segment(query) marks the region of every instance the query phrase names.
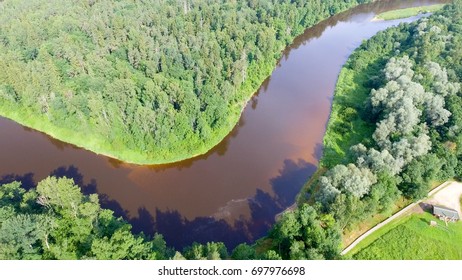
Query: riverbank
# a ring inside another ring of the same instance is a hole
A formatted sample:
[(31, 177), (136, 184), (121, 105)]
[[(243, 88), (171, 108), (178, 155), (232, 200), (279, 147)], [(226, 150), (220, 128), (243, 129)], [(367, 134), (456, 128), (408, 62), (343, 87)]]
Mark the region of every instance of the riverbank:
[[(204, 155), (225, 139), (238, 123), (241, 116), (248, 103), (260, 85), (254, 86), (260, 82), (248, 80), (242, 87), (242, 94), (247, 99), (232, 106), (229, 118), (225, 127), (213, 132), (213, 136), (209, 141), (208, 145), (197, 146), (197, 149), (188, 153), (161, 155), (155, 155), (151, 156), (146, 152), (141, 152), (125, 147), (120, 143), (113, 145), (109, 142), (107, 138), (102, 138), (101, 135), (89, 130), (84, 132), (69, 128), (53, 125), (47, 117), (42, 115), (38, 115), (24, 108), (16, 108), (7, 103), (0, 104), (0, 114), (1, 116), (14, 121), (24, 126), (35, 130), (45, 134), (52, 138), (74, 146), (94, 153), (100, 155), (129, 164), (140, 165), (158, 165), (169, 164), (178, 162)], [(276, 62), (276, 60), (255, 67), (260, 69), (260, 75), (259, 80), (264, 81), (271, 73)], [(261, 70), (266, 68), (266, 72)]]
[(372, 19), (373, 21), (388, 20), (392, 20), (405, 18), (418, 15), (424, 13), (432, 13), (442, 9), (445, 5), (446, 4), (435, 4), (437, 5), (432, 5), (415, 7), (395, 10), (382, 13), (378, 15)]
[[(28, 93), (31, 100), (24, 101), (15, 95), (23, 95), (24, 86), (15, 84), (17, 79), (26, 81), (21, 75), (8, 74), (0, 77), (8, 87), (0, 95), (5, 97), (0, 108), (0, 114), (23, 125), (47, 134), (56, 139), (96, 153), (128, 163), (147, 165), (173, 163), (205, 154), (225, 139), (237, 124), (246, 105), (264, 81), (273, 71), (285, 48), (306, 29), (331, 16), (333, 12), (338, 13), (358, 5), (354, 0), (347, 3), (321, 4), (319, 12), (294, 10), (305, 17), (304, 21), (290, 25), (285, 34), (281, 34), (270, 41), (273, 47), (264, 46), (267, 50), (260, 50), (255, 54), (249, 52), (244, 68), (239, 71), (244, 82), (232, 90), (230, 77), (211, 88), (194, 88), (193, 77), (175, 79), (167, 76), (154, 81), (161, 85), (157, 87), (150, 85), (156, 90), (164, 86), (167, 97), (160, 96), (152, 107), (159, 107), (159, 102), (164, 103), (160, 112), (152, 111), (146, 104), (140, 105), (138, 100), (124, 96), (111, 97), (112, 92), (93, 98), (72, 88), (83, 81), (74, 81), (59, 72), (69, 73), (67, 62), (57, 61), (50, 71), (42, 71), (55, 74), (53, 89)], [(131, 66), (127, 66), (128, 79), (122, 80), (117, 89), (123, 92), (135, 83), (141, 93), (150, 82), (147, 76)], [(206, 91), (208, 95), (226, 94), (224, 98), (198, 97), (200, 91)], [(180, 104), (187, 108), (190, 101), (196, 107), (180, 110)], [(212, 71), (216, 75), (225, 75), (218, 68)], [(116, 59), (120, 59), (117, 55), (111, 54), (108, 60)], [(81, 100), (76, 101), (72, 100), (76, 94)], [(226, 73), (236, 79), (236, 73)], [(160, 118), (162, 123), (151, 125)], [(48, 77), (39, 77), (32, 80), (37, 81)], [(167, 100), (169, 94), (177, 95)], [(41, 64), (36, 57), (34, 63)], [(105, 77), (98, 82), (109, 80)], [(177, 83), (184, 87), (179, 90)], [(276, 30), (268, 27), (268, 32)], [(65, 98), (60, 96), (66, 91)], [(88, 80), (101, 77), (89, 77)], [(165, 118), (156, 116), (165, 114)], [(143, 120), (143, 116), (152, 119)], [(65, 80), (70, 83), (62, 85)], [(181, 102), (174, 100), (184, 98)], [(229, 69), (226, 72), (237, 72)], [(98, 96), (99, 91), (92, 94)], [(170, 83), (163, 84), (167, 79)], [(291, 6), (287, 9), (296, 9)], [(168, 69), (167, 65), (162, 66)]]
[[(343, 246), (347, 251), (352, 247), (347, 247), (362, 233), (381, 227), (386, 218), (404, 207), (413, 201), (418, 201), (431, 185), (432, 181), (443, 181), (459, 175), (456, 168), (459, 152), (452, 148), (457, 140), (450, 135), (430, 127), (435, 124), (431, 122), (424, 123), (432, 135), (428, 152), (409, 161), (408, 165), (393, 172), (393, 176), (383, 178), (384, 172), (391, 172), (388, 168), (378, 168), (378, 162), (385, 155), (389, 156), (387, 166), (392, 165), (394, 160), (401, 157), (390, 148), (397, 139), (408, 137), (395, 129), (393, 137), (380, 138), (385, 128), (376, 126), (385, 123), (383, 109), (379, 104), (386, 107), (392, 98), (399, 98), (399, 94), (384, 85), (395, 82), (390, 80), (390, 69), (398, 70), (403, 69), (393, 63), (400, 59), (404, 61), (410, 56), (408, 76), (404, 77), (412, 80), (417, 88), (423, 81), (428, 82), (427, 95), (439, 94), (438, 90), (431, 85), (435, 82), (430, 75), (427, 79), (413, 76), (415, 72), (427, 73), (430, 61), (435, 65), (446, 63), (447, 71), (460, 68), (457, 63), (447, 64), (444, 59), (452, 61), (450, 55), (442, 57), (432, 46), (439, 42), (436, 38), (430, 43), (424, 44), (408, 36), (414, 29), (421, 28), (420, 36), (424, 37), (441, 28), (449, 28), (441, 18), (447, 18), (455, 15), (453, 6), (438, 15), (425, 20), (425, 24), (413, 24), (391, 29), (378, 34), (366, 42), (352, 54), (340, 73), (335, 92), (331, 115), (324, 140), (325, 150), (321, 161), (322, 167), (331, 168), (340, 164), (352, 164), (376, 172), (377, 182), (371, 186), (371, 195), (355, 201), (357, 205), (350, 206), (356, 213), (346, 215), (347, 219), (354, 217), (354, 222), (349, 220), (343, 225)], [(452, 123), (460, 122), (454, 105), (460, 103), (460, 98), (454, 97), (460, 87), (456, 85), (453, 96), (445, 100), (449, 115), (453, 115)], [(384, 199), (390, 206), (381, 209), (382, 204), (376, 205), (384, 198), (373, 198), (386, 192), (393, 195)], [(425, 122), (427, 113), (419, 114), (420, 121)], [(411, 52), (417, 48), (421, 53), (427, 52), (427, 56)], [(382, 144), (377, 142), (390, 140), (390, 147)], [(458, 77), (452, 77), (451, 82), (459, 83)], [(362, 143), (353, 152), (350, 147)], [(337, 212), (338, 218), (344, 219), (344, 214)], [(382, 188), (374, 194), (375, 188)], [(451, 36), (461, 36), (455, 32)], [(375, 210), (367, 211), (367, 207)], [(376, 102), (380, 97), (381, 103)], [(400, 74), (395, 79), (399, 80)]]

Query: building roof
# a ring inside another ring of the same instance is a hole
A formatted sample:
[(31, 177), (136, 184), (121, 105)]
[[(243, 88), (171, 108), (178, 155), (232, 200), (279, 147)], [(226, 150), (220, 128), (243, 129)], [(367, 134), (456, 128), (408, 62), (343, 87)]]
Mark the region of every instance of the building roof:
[(445, 217), (452, 219), (458, 220), (460, 219), (459, 214), (456, 210), (440, 206), (433, 206), (433, 214), (438, 216)]

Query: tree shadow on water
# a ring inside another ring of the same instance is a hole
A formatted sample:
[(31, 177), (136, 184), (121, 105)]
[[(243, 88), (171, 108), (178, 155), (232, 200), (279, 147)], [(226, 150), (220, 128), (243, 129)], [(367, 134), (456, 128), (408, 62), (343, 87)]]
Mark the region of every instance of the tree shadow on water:
[[(104, 194), (99, 194), (102, 207), (110, 209), (115, 212), (115, 216), (121, 216), (131, 224), (133, 233), (142, 233), (151, 237), (156, 233), (162, 234), (168, 245), (179, 251), (195, 242), (203, 243), (212, 242), (223, 242), (230, 250), (241, 243), (251, 243), (265, 235), (275, 222), (275, 216), (293, 203), (297, 194), (315, 170), (316, 166), (301, 159), (297, 161), (286, 159), (278, 175), (269, 181), (273, 191), (273, 195), (258, 188), (254, 195), (246, 200), (250, 210), (250, 218), (236, 217), (230, 220), (220, 219), (213, 217), (198, 217), (191, 219), (186, 218), (182, 213), (174, 209), (165, 210), (156, 208), (155, 213), (150, 212), (146, 207), (139, 207), (136, 214), (129, 215), (128, 211), (122, 207), (120, 203)], [(79, 182), (83, 182), (75, 167), (69, 167), (66, 172), (58, 173), (76, 178)], [(97, 191), (96, 182), (93, 189)]]
[(0, 177), (0, 185), (7, 184), (11, 183), (16, 181), (21, 183), (21, 185), (24, 189), (29, 190), (36, 187), (36, 184), (34, 180), (34, 174), (32, 173), (27, 173), (22, 175), (14, 174), (7, 174)]
[(145, 207), (142, 207), (138, 209), (138, 215), (127, 220), (129, 221), (129, 222), (132, 226), (132, 231), (136, 233), (140, 233), (142, 232), (146, 235), (150, 237), (153, 237), (155, 233), (156, 233), (155, 228), (156, 223), (155, 218)]
[(251, 221), (249, 221), (247, 226), (252, 234), (253, 238), (248, 241), (253, 241), (265, 235), (275, 222), (275, 218), (276, 214), (280, 213), (283, 209), (274, 198), (269, 193), (265, 192), (258, 188), (255, 195), (249, 202), (249, 207), (251, 211)]
[(162, 211), (157, 208), (154, 227), (155, 231), (162, 234), (169, 245), (175, 247), (178, 251), (194, 242), (204, 243), (213, 241), (214, 242), (223, 242), (229, 248), (233, 248), (241, 243), (252, 241), (247, 229), (246, 223), (243, 221), (235, 221), (233, 225), (222, 219), (218, 220), (212, 217), (198, 217), (192, 220), (185, 219), (178, 211)]
[(73, 179), (75, 184), (81, 187), (82, 193), (86, 195), (92, 194), (97, 192), (96, 180), (92, 179), (91, 180), (89, 184), (85, 184), (83, 174), (81, 174), (78, 168), (73, 165), (69, 165), (71, 166), (65, 166), (59, 167), (50, 173), (50, 176), (52, 176), (60, 178), (65, 177), (71, 179)]
[[(133, 233), (142, 233), (151, 237), (156, 233), (162, 234), (168, 245), (180, 250), (194, 242), (204, 243), (211, 242), (223, 242), (231, 250), (240, 243), (250, 243), (261, 237), (265, 236), (275, 221), (275, 216), (293, 203), (297, 194), (317, 167), (303, 160), (286, 160), (277, 176), (269, 180), (273, 193), (267, 192), (261, 189), (257, 189), (254, 195), (245, 200), (251, 215), (233, 217), (229, 219), (216, 218), (212, 216), (206, 217), (196, 217), (192, 219), (186, 218), (184, 214), (174, 209), (162, 209), (156, 208), (155, 213), (150, 212), (145, 206), (139, 207), (137, 213), (129, 213), (118, 201), (103, 193), (99, 193), (97, 182), (93, 180), (84, 180), (84, 176), (75, 165), (60, 167), (51, 172), (51, 176), (72, 178), (76, 184), (80, 186), (84, 194), (98, 193), (101, 207), (112, 210), (116, 217), (122, 217), (131, 224)], [(25, 187), (29, 189), (35, 187), (32, 172), (24, 175), (6, 175), (0, 178), (0, 184), (16, 181), (21, 181)]]
[(198, 217), (191, 220), (187, 219), (178, 210), (168, 210), (164, 211), (157, 209), (155, 215), (151, 215), (145, 208), (138, 209), (139, 217), (131, 219), (130, 222), (133, 225), (135, 232), (141, 232), (150, 233), (157, 232), (163, 235), (167, 243), (179, 250), (195, 242), (204, 243), (213, 241), (218, 242), (223, 242), (230, 250), (241, 243), (250, 243), (261, 237), (265, 236), (275, 221), (275, 216), (289, 206), (294, 203), (296, 196), (305, 183), (314, 172), (316, 170), (316, 166), (303, 160), (294, 161), (292, 160), (285, 160), (283, 167), (279, 172), (279, 175), (270, 180), (274, 194), (267, 193), (261, 189), (257, 189), (255, 195), (247, 200), (250, 211), (250, 220), (239, 216), (231, 222), (223, 219), (217, 219), (213, 217)]
[[(89, 184), (85, 184), (84, 176), (75, 165), (58, 167), (49, 175), (59, 177), (65, 177), (73, 179), (76, 184), (80, 186), (84, 194), (98, 193), (101, 206), (103, 208), (113, 210), (115, 217), (122, 217), (131, 224), (133, 233), (142, 233), (149, 237), (153, 237), (155, 233), (159, 233), (163, 235), (168, 245), (180, 250), (186, 246), (190, 245), (194, 242), (204, 243), (212, 241), (219, 242), (224, 242), (230, 249), (243, 242), (249, 242), (253, 240), (247, 234), (246, 224), (241, 221), (235, 221), (232, 226), (223, 220), (217, 220), (211, 217), (198, 217), (191, 220), (186, 219), (181, 213), (176, 210), (172, 210), (163, 211), (157, 208), (155, 213), (150, 213), (148, 209), (144, 207), (139, 207), (136, 214), (130, 215), (129, 211), (123, 207), (120, 203), (106, 194), (98, 192), (98, 187), (95, 180), (91, 180)], [(16, 177), (12, 177), (9, 181), (14, 181)]]
[(297, 195), (313, 173), (315, 172), (317, 167), (314, 164), (306, 162), (305, 160), (300, 159), (297, 161), (289, 160), (285, 160), (283, 167), (280, 171), (280, 175), (270, 180), (271, 185), (274, 192), (276, 196), (275, 198), (277, 202), (280, 206), (284, 208), (289, 206), (293, 204)]
[(320, 143), (316, 143), (312, 156), (317, 160), (319, 161), (321, 158), (323, 154), (323, 152), (324, 146)]

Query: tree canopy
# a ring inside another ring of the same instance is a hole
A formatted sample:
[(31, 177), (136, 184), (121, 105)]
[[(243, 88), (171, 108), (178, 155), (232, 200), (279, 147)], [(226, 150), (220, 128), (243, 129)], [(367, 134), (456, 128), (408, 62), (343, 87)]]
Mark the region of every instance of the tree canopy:
[(132, 235), (131, 226), (120, 218), (116, 218), (111, 210), (102, 209), (97, 195), (93, 194), (88, 196), (82, 194), (79, 187), (75, 185), (72, 179), (50, 177), (39, 182), (37, 188), (26, 191), (18, 182), (0, 185), (0, 259), (113, 259), (117, 260), (126, 259), (163, 259), (168, 257), (171, 253), (160, 235), (155, 235), (153, 239), (149, 241), (144, 235)]
[(356, 225), (378, 213), (388, 213), (400, 197), (411, 201), (425, 197), (433, 184), (456, 177), (461, 178), (462, 142), (461, 130), (462, 126), (462, 93), (461, 89), (462, 73), (462, 12), (462, 1), (458, 0), (431, 16), (409, 24), (402, 24), (379, 33), (361, 45), (351, 56), (340, 74), (334, 99), (333, 110), (325, 138), (325, 150), (321, 163), (327, 170), (317, 181), (314, 201), (321, 215), (332, 215), (339, 227), (344, 230), (354, 229)]

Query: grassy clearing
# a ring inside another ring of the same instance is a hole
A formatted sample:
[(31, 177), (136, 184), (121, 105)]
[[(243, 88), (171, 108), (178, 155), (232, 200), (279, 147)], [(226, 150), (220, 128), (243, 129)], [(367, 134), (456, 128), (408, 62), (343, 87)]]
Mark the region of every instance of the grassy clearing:
[[(342, 235), (342, 248), (346, 248), (358, 238), (369, 230), (387, 219), (407, 206), (412, 202), (402, 197), (396, 201), (395, 204), (390, 211), (383, 213), (376, 214), (372, 216), (350, 229), (345, 230)], [(364, 241), (353, 248), (351, 252), (355, 252), (361, 247)], [(382, 228), (372, 234), (372, 236), (377, 235), (383, 234)], [(396, 221), (392, 221), (392, 223)]]
[(321, 165), (327, 167), (331, 167), (337, 164), (351, 161), (348, 155), (350, 147), (363, 141), (371, 137), (375, 127), (367, 122), (361, 119), (359, 113), (368, 97), (370, 90), (363, 85), (368, 79), (368, 73), (364, 72), (358, 73), (350, 68), (343, 68), (339, 76), (334, 96), (334, 100), (330, 117), (326, 133), (323, 140), (324, 144), (323, 156), (321, 160)]
[[(378, 224), (382, 222), (393, 215), (409, 205), (412, 201), (401, 196), (394, 204), (393, 208), (388, 212), (384, 213), (376, 214), (354, 227), (350, 229), (343, 232), (342, 241), (343, 248), (347, 247), (363, 234)], [(383, 234), (390, 229), (390, 225), (395, 225), (401, 220), (399, 219), (393, 220), (390, 224), (380, 229), (373, 233), (366, 239), (353, 248), (348, 254), (350, 257), (363, 248), (371, 243), (366, 240), (372, 241), (379, 237)], [(431, 184), (430, 191), (443, 184), (445, 181), (432, 181)]]
[[(348, 254), (348, 256), (357, 259), (372, 259), (376, 260), (387, 259), (405, 260), (418, 259), (462, 259), (462, 222), (450, 223), (447, 228), (445, 223), (436, 219), (430, 213), (422, 213), (405, 216), (390, 223), (367, 238)], [(430, 221), (437, 221), (437, 226), (433, 227), (429, 226)]]
[(434, 4), (436, 5), (423, 6), (408, 8), (395, 10), (382, 13), (378, 15), (373, 19), (377, 20), (392, 20), (410, 17), (415, 16), (422, 13), (426, 13), (435, 12), (443, 8), (445, 4)]

